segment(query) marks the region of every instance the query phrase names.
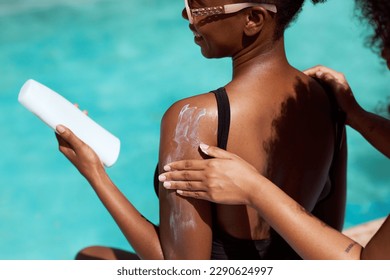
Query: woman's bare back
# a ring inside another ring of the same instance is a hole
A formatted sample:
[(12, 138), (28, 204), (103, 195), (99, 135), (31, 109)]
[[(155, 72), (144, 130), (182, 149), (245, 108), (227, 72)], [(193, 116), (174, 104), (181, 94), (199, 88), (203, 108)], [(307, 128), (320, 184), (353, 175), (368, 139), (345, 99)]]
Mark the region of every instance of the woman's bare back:
[[(239, 92), (236, 86), (226, 87), (229, 95), (232, 117), (227, 150), (238, 155), (256, 167), (259, 172), (270, 179), (309, 211), (313, 210), (326, 184), (333, 156), (335, 137), (330, 103), (323, 88), (315, 81), (296, 71), (291, 71), (290, 77), (284, 76), (279, 82), (274, 80), (272, 89), (259, 87), (251, 92), (247, 86), (247, 92)], [(218, 222), (221, 228), (234, 237), (249, 239), (263, 239), (269, 237), (269, 228), (254, 210), (244, 206), (234, 206), (218, 205)]]

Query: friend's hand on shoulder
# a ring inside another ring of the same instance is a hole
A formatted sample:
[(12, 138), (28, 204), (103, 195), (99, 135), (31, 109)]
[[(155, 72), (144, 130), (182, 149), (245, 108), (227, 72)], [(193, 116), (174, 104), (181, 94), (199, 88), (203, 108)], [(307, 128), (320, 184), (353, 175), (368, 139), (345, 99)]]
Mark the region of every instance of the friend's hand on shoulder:
[(218, 203), (235, 205), (240, 204), (250, 204), (251, 196), (256, 185), (260, 184), (262, 180), (268, 180), (261, 176), (254, 167), (236, 155), (219, 148), (201, 144), (200, 149), (207, 155), (214, 158), (202, 160), (186, 160), (174, 162), (167, 164), (164, 168), (166, 172), (161, 174), (159, 178), (165, 188), (172, 190), (176, 190), (178, 194), (187, 197), (196, 198)]
[(321, 65), (319, 65), (303, 71), (306, 75), (317, 78), (329, 85), (332, 90), (332, 94), (334, 95), (341, 110), (346, 113), (347, 119), (346, 121), (349, 125), (350, 121), (349, 120), (356, 110), (360, 108), (346, 79), (343, 73), (342, 73)]

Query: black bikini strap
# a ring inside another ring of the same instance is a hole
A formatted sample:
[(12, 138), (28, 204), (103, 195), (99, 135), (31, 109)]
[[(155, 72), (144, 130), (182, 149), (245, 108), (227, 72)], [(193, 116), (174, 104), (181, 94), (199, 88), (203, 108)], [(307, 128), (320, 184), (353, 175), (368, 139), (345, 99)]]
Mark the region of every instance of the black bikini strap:
[(217, 103), (218, 115), (218, 131), (217, 142), (218, 147), (226, 150), (229, 132), (230, 124), (230, 106), (228, 97), (225, 88), (222, 87), (218, 89), (213, 91), (212, 91), (215, 95)]

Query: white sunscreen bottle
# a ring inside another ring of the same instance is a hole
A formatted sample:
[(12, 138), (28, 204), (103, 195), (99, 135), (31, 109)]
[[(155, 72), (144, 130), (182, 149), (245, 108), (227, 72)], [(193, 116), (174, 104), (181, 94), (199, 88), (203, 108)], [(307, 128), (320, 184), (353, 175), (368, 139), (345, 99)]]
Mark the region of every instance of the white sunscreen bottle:
[(26, 81), (22, 87), (18, 96), (18, 101), (26, 108), (33, 113), (54, 130), (55, 130), (57, 125), (61, 124), (67, 127), (78, 137), (95, 151), (105, 166), (110, 167), (115, 163), (119, 155), (120, 149), (120, 140), (93, 120), (62, 96), (45, 86), (31, 79)]

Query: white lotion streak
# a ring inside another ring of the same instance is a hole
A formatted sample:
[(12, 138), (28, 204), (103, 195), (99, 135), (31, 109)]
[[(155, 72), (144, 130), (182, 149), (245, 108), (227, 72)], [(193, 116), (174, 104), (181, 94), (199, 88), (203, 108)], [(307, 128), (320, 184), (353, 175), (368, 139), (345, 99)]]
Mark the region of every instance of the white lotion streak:
[(175, 151), (179, 153), (182, 157), (181, 148), (182, 145), (190, 145), (194, 148), (197, 148), (200, 142), (198, 135), (198, 130), (200, 121), (202, 117), (206, 115), (206, 109), (199, 109), (196, 107), (189, 107), (189, 103), (182, 108), (182, 109), (179, 115), (178, 123), (176, 129), (174, 140), (177, 145), (177, 150)]
[[(184, 155), (183, 149), (189, 145), (196, 150), (200, 143), (199, 136), (199, 125), (201, 120), (206, 114), (206, 109), (200, 109), (196, 107), (192, 107), (188, 104), (182, 108), (179, 114), (176, 128), (174, 138), (173, 138), (176, 146), (174, 151), (167, 157), (167, 163), (182, 159)], [(175, 242), (179, 242), (178, 232), (181, 232), (187, 229), (195, 228), (194, 218), (191, 212), (183, 210), (180, 202), (173, 198), (171, 201), (172, 209), (170, 217), (170, 227), (172, 231)]]

